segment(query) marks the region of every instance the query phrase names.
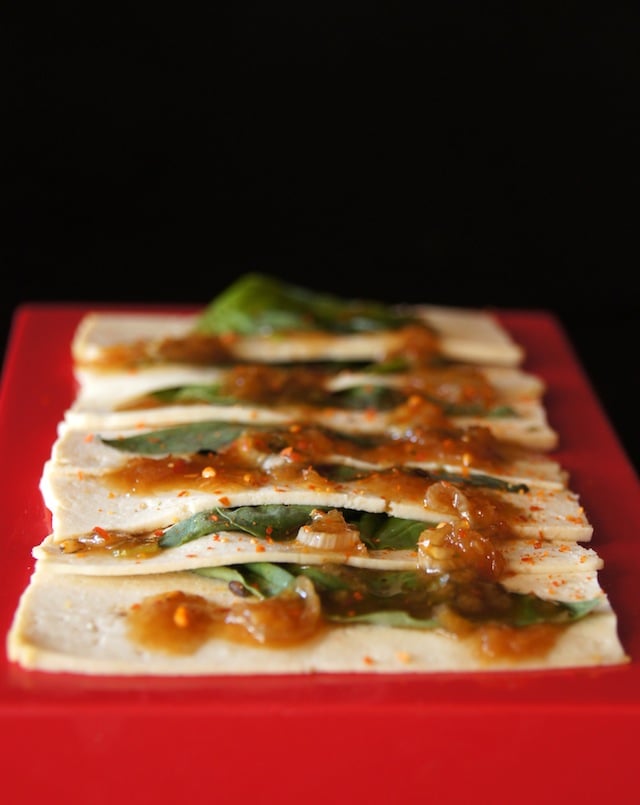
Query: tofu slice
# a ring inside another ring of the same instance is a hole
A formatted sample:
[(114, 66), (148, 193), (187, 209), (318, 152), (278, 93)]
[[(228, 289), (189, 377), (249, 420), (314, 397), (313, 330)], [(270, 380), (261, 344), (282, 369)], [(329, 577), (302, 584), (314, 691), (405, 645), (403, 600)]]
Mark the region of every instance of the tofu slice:
[[(368, 512), (383, 512), (395, 517), (432, 522), (453, 522), (460, 516), (444, 506), (438, 510), (426, 506), (423, 499), (430, 482), (425, 481), (420, 495), (417, 486), (412, 497), (397, 493), (392, 483), (386, 496), (368, 491), (360, 481), (316, 484), (308, 482), (303, 478), (286, 483), (267, 483), (261, 487), (240, 485), (205, 491), (193, 484), (143, 495), (115, 491), (104, 478), (59, 470), (53, 462), (47, 462), (41, 481), (41, 490), (45, 504), (51, 513), (52, 530), (57, 541), (89, 533), (98, 526), (108, 531), (139, 533), (162, 529), (197, 513), (219, 507), (225, 508), (277, 503), (309, 505), (325, 509), (346, 508)], [(590, 541), (593, 531), (577, 495), (568, 489), (552, 490), (537, 487), (524, 494), (483, 490), (483, 495), (498, 505), (508, 504), (513, 512), (510, 526), (519, 537), (579, 541)]]
[[(235, 336), (231, 352), (236, 359), (275, 362), (332, 360), (339, 361), (362, 361), (383, 360), (389, 353), (403, 344), (395, 330), (343, 335), (313, 331), (294, 335), (278, 333), (264, 336)], [(442, 356), (455, 360), (502, 366), (517, 366), (523, 361), (523, 350), (490, 312), (476, 309), (460, 309), (436, 306), (416, 306), (403, 309), (415, 313), (437, 333)], [(72, 343), (72, 353), (75, 364), (89, 364), (100, 359), (106, 347), (138, 341), (185, 337), (192, 332), (198, 318), (197, 314), (169, 314), (118, 312), (104, 312), (88, 313), (79, 324)]]
[[(443, 471), (464, 476), (487, 475), (512, 484), (525, 484), (554, 489), (566, 488), (568, 481), (568, 474), (558, 462), (537, 451), (515, 449), (507, 453), (509, 459), (499, 463), (484, 463), (479, 459), (469, 460), (466, 464), (452, 457), (446, 461), (439, 455), (430, 460), (422, 450), (424, 456), (421, 460), (410, 458), (402, 462), (404, 466), (435, 472)], [(108, 473), (121, 467), (131, 458), (131, 454), (106, 444), (104, 440), (114, 440), (158, 432), (144, 428), (95, 431), (69, 428), (63, 423), (59, 428), (59, 434), (52, 448), (51, 459), (61, 471), (66, 468), (71, 474), (81, 472), (85, 474), (98, 475)], [(382, 468), (391, 464), (363, 460), (356, 452), (353, 456), (331, 453), (314, 456), (315, 463), (346, 465), (366, 469)], [(393, 440), (392, 446), (397, 447), (400, 440)], [(248, 427), (255, 423), (247, 423)]]
[[(310, 547), (296, 540), (277, 542), (253, 537), (243, 533), (222, 531), (154, 554), (125, 557), (97, 551), (67, 553), (53, 535), (49, 535), (42, 543), (33, 549), (33, 557), (53, 571), (94, 575), (118, 575), (162, 573), (253, 562), (312, 564), (330, 563), (382, 570), (414, 570), (417, 566), (416, 552), (407, 550), (356, 551), (338, 551)], [(604, 565), (595, 551), (578, 543), (532, 539), (507, 540), (499, 546), (508, 570), (503, 584), (509, 586), (512, 576), (542, 574), (548, 577), (597, 572)]]
[[(547, 652), (518, 658), (483, 656), (470, 639), (455, 639), (438, 631), (395, 628), (379, 625), (358, 624), (326, 629), (312, 640), (288, 647), (286, 651), (236, 643), (213, 638), (185, 653), (157, 651), (134, 642), (128, 628), (126, 613), (149, 597), (178, 591), (201, 597), (215, 606), (228, 606), (230, 593), (226, 584), (191, 573), (169, 573), (141, 576), (107, 577), (49, 572), (43, 565), (37, 567), (21, 599), (7, 638), (8, 659), (28, 669), (98, 675), (252, 675), (259, 668), (261, 674), (304, 673), (400, 673), (449, 671), (453, 672), (566, 668), (620, 665), (630, 662), (617, 636), (617, 619), (604, 595), (596, 611), (564, 628)], [(530, 589), (546, 589), (543, 575), (536, 575)]]

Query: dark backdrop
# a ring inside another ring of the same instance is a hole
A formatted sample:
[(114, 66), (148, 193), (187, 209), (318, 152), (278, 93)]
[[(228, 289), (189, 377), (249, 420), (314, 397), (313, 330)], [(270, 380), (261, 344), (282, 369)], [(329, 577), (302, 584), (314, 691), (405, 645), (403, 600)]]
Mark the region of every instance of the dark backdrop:
[(239, 274), (254, 268), (324, 290), (391, 300), (550, 309), (560, 317), (629, 454), (640, 467), (640, 442), (636, 411), (639, 302), (637, 290), (638, 7), (605, 3), (588, 12), (581, 3), (453, 4), (417, 16), (383, 11), (381, 4), (343, 4), (332, 14), (326, 5), (307, 3), (294, 11), (244, 4), (241, 11), (196, 16), (175, 6), (144, 13), (137, 5), (119, 18), (110, 8), (60, 7), (32, 16), (9, 13), (0, 32), (9, 83), (3, 128), (10, 138), (3, 157), (1, 258), (3, 267), (2, 334), (5, 339), (15, 306), (25, 301), (169, 301), (205, 303)]

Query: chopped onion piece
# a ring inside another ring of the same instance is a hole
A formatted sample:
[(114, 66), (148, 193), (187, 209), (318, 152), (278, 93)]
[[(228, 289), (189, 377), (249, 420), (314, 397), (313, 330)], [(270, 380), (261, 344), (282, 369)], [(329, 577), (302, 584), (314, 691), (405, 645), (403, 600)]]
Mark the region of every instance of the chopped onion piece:
[(359, 530), (346, 522), (341, 512), (334, 510), (326, 512), (315, 509), (312, 515), (312, 521), (299, 529), (297, 536), (297, 541), (309, 547), (331, 551), (366, 551), (366, 547), (360, 538)]

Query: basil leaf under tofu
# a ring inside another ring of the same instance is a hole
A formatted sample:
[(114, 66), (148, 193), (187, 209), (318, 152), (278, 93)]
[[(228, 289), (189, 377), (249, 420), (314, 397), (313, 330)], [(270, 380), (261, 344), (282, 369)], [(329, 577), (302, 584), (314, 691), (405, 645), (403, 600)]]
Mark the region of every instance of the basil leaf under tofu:
[[(334, 407), (344, 410), (365, 411), (363, 410), (389, 411), (405, 402), (408, 396), (404, 391), (381, 385), (368, 384), (364, 386), (353, 386), (347, 389), (334, 392), (327, 390), (317, 389), (313, 400), (300, 399), (299, 402), (310, 403), (318, 407)], [(147, 397), (162, 405), (187, 404), (205, 404), (223, 406), (232, 406), (253, 401), (228, 394), (223, 389), (221, 384), (203, 385), (199, 384), (155, 390), (149, 393)], [(446, 403), (436, 397), (428, 396), (429, 401), (440, 408), (446, 417), (480, 417), (490, 419), (498, 419), (517, 416), (516, 410), (508, 405), (501, 405), (490, 408), (476, 404)], [(262, 404), (256, 401), (256, 405)]]
[(330, 294), (317, 292), (259, 273), (250, 273), (240, 278), (209, 303), (198, 319), (195, 326), (196, 331), (208, 334), (236, 333), (245, 335), (266, 334), (290, 331), (323, 331), (349, 333), (373, 331), (400, 327), (410, 321), (382, 303), (365, 300), (346, 300)]
[(301, 527), (309, 522), (315, 507), (298, 505), (267, 504), (258, 506), (246, 506), (225, 509), (219, 507), (201, 512), (168, 528), (160, 539), (158, 544), (163, 548), (175, 547), (209, 534), (225, 531), (242, 532), (261, 539), (269, 538), (277, 541), (294, 538)]
[[(312, 522), (312, 513), (319, 508), (312, 506), (277, 504), (256, 505), (224, 509), (219, 507), (198, 513), (166, 529), (158, 543), (161, 548), (175, 547), (207, 535), (224, 531), (244, 533), (262, 539), (268, 538), (276, 542), (295, 538), (300, 528)], [(364, 513), (360, 511), (342, 509), (346, 522), (359, 528), (362, 541), (371, 549), (379, 550), (388, 549), (392, 550), (415, 549), (420, 532), (436, 524), (391, 517), (383, 513)]]
[(358, 520), (357, 524), (360, 530), (360, 539), (370, 550), (415, 550), (421, 533), (428, 528), (435, 527), (437, 523), (404, 519), (377, 513), (364, 513)]
[[(528, 492), (530, 487), (524, 483), (512, 483), (503, 479), (479, 473), (459, 474), (440, 469), (426, 470), (427, 469), (405, 467), (405, 473), (421, 476), (430, 481), (448, 481), (457, 485), (480, 487), (513, 493)], [(315, 468), (322, 476), (334, 482), (348, 482), (366, 478), (377, 470), (366, 470), (348, 465), (335, 464), (331, 465), (318, 464)]]
[(512, 407), (508, 405), (501, 405), (490, 408), (477, 404), (445, 403), (438, 399), (430, 397), (430, 401), (441, 408), (446, 417), (480, 417), (490, 419), (498, 419), (517, 416), (516, 410)]
[[(325, 390), (318, 387), (312, 396), (284, 399), (285, 403), (304, 403), (318, 408), (325, 407), (338, 408), (344, 410), (368, 410), (387, 411), (403, 403), (407, 396), (404, 392), (384, 386), (369, 385), (360, 387), (356, 386), (340, 391)], [(146, 396), (156, 403), (164, 406), (178, 404), (199, 404), (223, 406), (243, 405), (252, 404), (259, 407), (264, 407), (264, 401), (228, 394), (220, 384), (204, 385), (200, 384), (154, 390)]]
[(237, 594), (240, 589), (248, 595), (252, 595), (262, 599), (272, 597), (279, 594), (291, 586), (296, 577), (292, 573), (279, 564), (263, 562), (265, 563), (248, 563), (234, 567), (230, 566), (200, 568), (193, 571), (197, 574), (227, 582), (231, 589)]
[(330, 564), (317, 565), (286, 565), (270, 563), (250, 563), (233, 566), (231, 573), (212, 568), (195, 571), (201, 574), (223, 579), (230, 578), (235, 582), (240, 578), (244, 589), (260, 598), (275, 596), (290, 587), (296, 575), (304, 575), (312, 581), (322, 603), (323, 616), (331, 623), (369, 623), (400, 628), (422, 629), (447, 628), (443, 613), (451, 611), (471, 624), (498, 623), (514, 628), (522, 628), (537, 624), (566, 624), (586, 616), (597, 606), (597, 599), (576, 604), (544, 600), (534, 595), (509, 592), (497, 582), (481, 581), (458, 583), (449, 576), (406, 570), (399, 571), (377, 570)]
[(159, 404), (165, 405), (198, 403), (225, 406), (230, 406), (238, 403), (238, 398), (225, 393), (221, 384), (193, 384), (184, 386), (160, 389), (150, 392), (148, 396)]
[(245, 423), (216, 422), (188, 423), (129, 436), (111, 439), (100, 437), (103, 443), (117, 450), (144, 455), (152, 455), (168, 453), (196, 453), (201, 451), (216, 452), (231, 444), (248, 429)]

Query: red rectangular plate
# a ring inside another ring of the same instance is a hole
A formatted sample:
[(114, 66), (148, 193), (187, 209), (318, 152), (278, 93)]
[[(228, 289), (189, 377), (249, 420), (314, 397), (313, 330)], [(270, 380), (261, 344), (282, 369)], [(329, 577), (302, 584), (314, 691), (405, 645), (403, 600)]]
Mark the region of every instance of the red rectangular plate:
[[(632, 661), (623, 667), (568, 670), (414, 675), (338, 675), (169, 678), (109, 678), (27, 672), (0, 659), (0, 754), (3, 770), (0, 788), (7, 803), (65, 796), (99, 805), (125, 793), (130, 802), (229, 801), (294, 802), (340, 798), (343, 802), (436, 801), (594, 801), (633, 802), (636, 791), (636, 740), (640, 724), (640, 541), (640, 484), (557, 319), (546, 311), (497, 310), (496, 315), (528, 353), (524, 368), (542, 377), (549, 387), (545, 400), (550, 422), (560, 434), (561, 444), (555, 455), (567, 470), (594, 527), (593, 546), (606, 562), (600, 578), (619, 617), (620, 637)], [(115, 309), (115, 305), (27, 304), (16, 311), (6, 357), (0, 400), (2, 546), (1, 625), (5, 635), (34, 565), (30, 551), (48, 532), (49, 520), (38, 489), (43, 464), (49, 456), (58, 424), (75, 395), (69, 344), (79, 319), (90, 310)], [(179, 312), (193, 310), (166, 306), (145, 310)], [(119, 309), (142, 310), (141, 306), (119, 305)]]

